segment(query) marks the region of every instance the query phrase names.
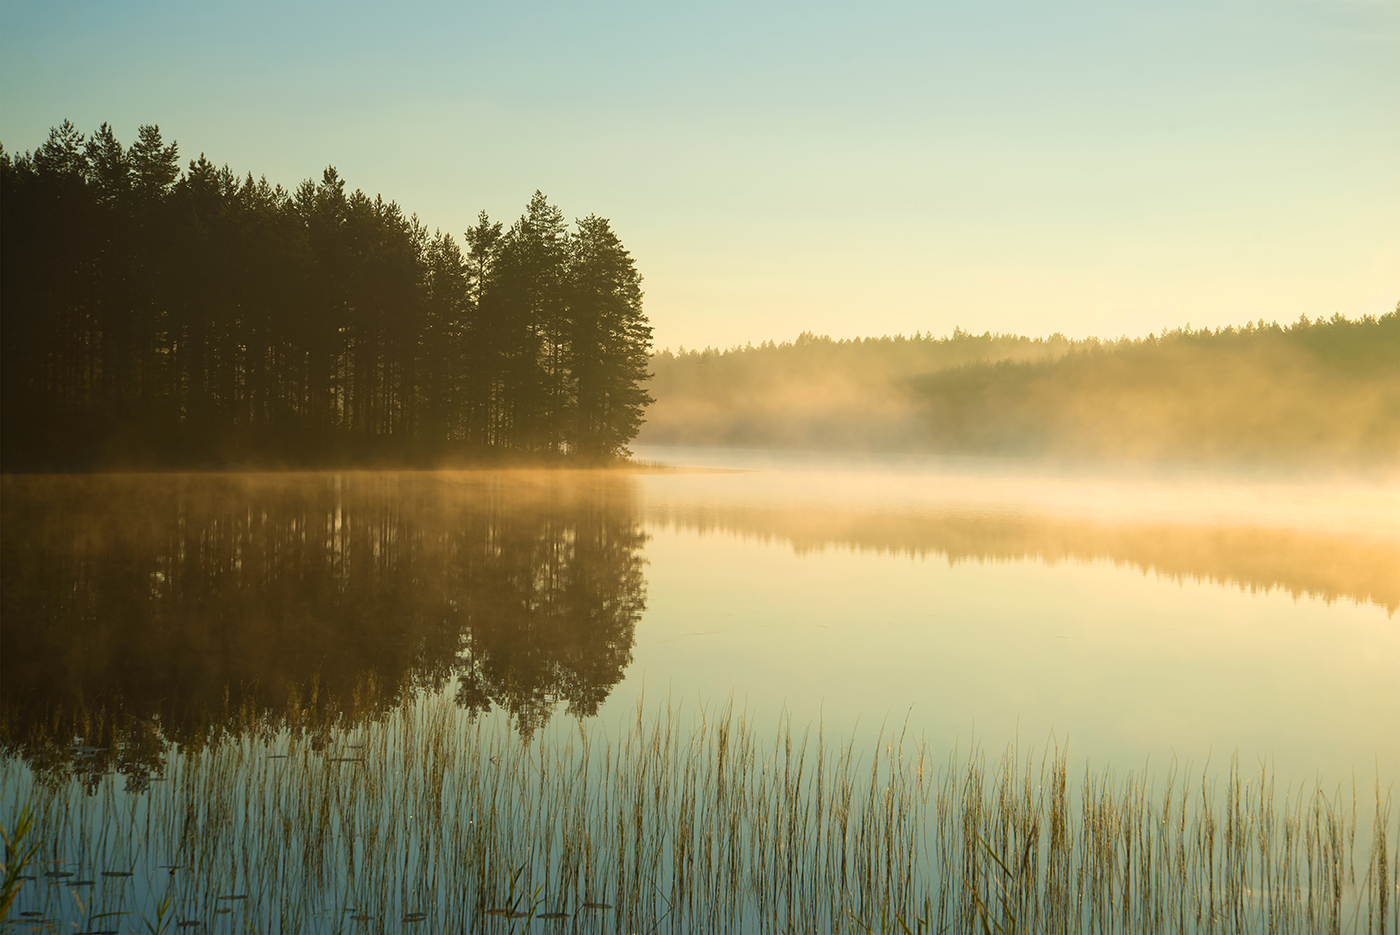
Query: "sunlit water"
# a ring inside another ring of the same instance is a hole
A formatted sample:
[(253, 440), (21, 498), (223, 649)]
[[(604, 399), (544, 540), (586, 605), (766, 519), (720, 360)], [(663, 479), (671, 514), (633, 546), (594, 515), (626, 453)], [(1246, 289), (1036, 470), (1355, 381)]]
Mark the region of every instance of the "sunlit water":
[(639, 477), (647, 531), (649, 605), (624, 691), (643, 676), (649, 691), (704, 698), (730, 691), (760, 712), (780, 708), (846, 730), (908, 725), (944, 743), (1043, 744), (1052, 735), (1082, 757), (1135, 769), (1145, 761), (1269, 760), (1283, 776), (1400, 776), (1400, 488), (1391, 483), (1047, 468), (995, 460), (832, 459), (762, 452), (656, 448), (639, 451), (641, 458), (747, 471)]
[[(1077, 766), (1163, 774), (1174, 763), (1223, 772), (1232, 759), (1289, 783), (1389, 785), (1400, 773), (1400, 487), (1387, 480), (1055, 468), (1008, 461), (843, 458), (654, 448), (638, 457), (679, 467), (655, 472), (489, 472), (372, 474), (5, 477), (3, 495), (3, 689), (8, 811), (29, 787), (33, 769), (69, 771), (81, 781), (140, 797), (172, 751), (205, 735), (212, 721), (238, 734), (249, 716), (280, 716), (293, 693), (305, 704), (349, 710), (372, 677), (381, 713), (422, 691), (441, 694), (462, 714), (506, 720), (518, 734), (558, 733), (577, 717), (606, 731), (643, 710), (713, 715), (729, 704), (746, 713), (760, 738), (785, 723), (872, 750), (882, 737), (920, 738), (933, 751), (1061, 748)], [(107, 734), (46, 736), (44, 726), (78, 711), (111, 713)]]

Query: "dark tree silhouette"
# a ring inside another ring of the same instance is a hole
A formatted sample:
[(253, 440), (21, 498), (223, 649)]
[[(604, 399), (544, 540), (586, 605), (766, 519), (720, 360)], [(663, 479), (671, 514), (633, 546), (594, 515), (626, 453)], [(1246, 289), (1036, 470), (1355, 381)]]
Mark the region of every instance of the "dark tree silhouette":
[[(536, 191), (522, 217), (506, 231), (483, 213), (465, 236), (465, 254), (450, 235), (426, 230), (394, 202), (349, 189), (333, 167), (291, 191), (217, 166), (201, 155), (180, 171), (177, 146), (148, 125), (126, 149), (106, 123), (87, 138), (66, 121), (33, 153), (0, 153), (0, 331), (3, 335), (3, 372), (0, 376), (0, 459), (7, 470), (232, 462), (259, 464), (437, 463), (509, 452), (594, 459), (623, 455), (640, 422), (649, 338), (632, 263), (603, 220), (590, 217), (571, 235), (560, 210)], [(609, 288), (631, 290), (613, 312), (597, 297)], [(609, 249), (616, 256), (611, 273), (597, 264)]]
[(576, 381), (573, 395), (576, 405), (573, 439), (575, 449), (599, 458), (620, 450), (639, 430), (645, 405), (653, 401), (640, 384), (647, 379), (651, 330), (642, 311), (641, 278), (631, 257), (604, 218), (590, 216), (578, 222), (579, 232), (571, 241), (569, 273), (569, 368)]

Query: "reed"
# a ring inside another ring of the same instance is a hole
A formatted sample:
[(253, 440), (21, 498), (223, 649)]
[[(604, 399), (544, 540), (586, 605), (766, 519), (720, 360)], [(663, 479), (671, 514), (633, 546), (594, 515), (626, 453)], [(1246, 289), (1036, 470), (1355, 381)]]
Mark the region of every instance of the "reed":
[(1071, 769), (1062, 749), (1031, 755), (1013, 747), (991, 760), (979, 748), (937, 759), (927, 745), (895, 734), (869, 749), (829, 741), (819, 725), (799, 730), (787, 720), (761, 734), (743, 711), (639, 706), (622, 723), (555, 725), (525, 741), (504, 719), (468, 719), (443, 695), (424, 695), (370, 719), (335, 717), (297, 699), (275, 723), (249, 724), (204, 743), (166, 748), (149, 783), (123, 788), (113, 773), (98, 781), (35, 769), (10, 756), (0, 766), (7, 830), (28, 805), (39, 847), (3, 924), (11, 931), (510, 931), (1193, 932), (1395, 932), (1400, 876), (1390, 792), (1378, 783), (1363, 802), (1354, 783), (1279, 785), (1267, 770), (1247, 773), (1234, 762), (1220, 775), (1174, 768), (1161, 775)]

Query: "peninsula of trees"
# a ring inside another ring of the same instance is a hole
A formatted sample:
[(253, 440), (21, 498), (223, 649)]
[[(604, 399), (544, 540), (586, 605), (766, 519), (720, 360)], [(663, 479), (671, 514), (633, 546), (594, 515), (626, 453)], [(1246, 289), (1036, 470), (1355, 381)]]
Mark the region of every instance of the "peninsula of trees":
[(67, 121), (31, 154), (0, 151), (0, 366), (0, 456), (6, 469), (176, 465), (223, 461), (258, 465), (429, 464), (499, 456), (604, 461), (623, 454), (641, 425), (651, 338), (635, 263), (605, 218), (590, 215), (568, 230), (561, 210), (536, 191), (523, 216), (507, 229), (482, 213), (460, 247), (450, 234), (428, 232), (395, 203), (347, 189), (334, 168), (290, 191), (198, 158), (181, 170), (176, 146), (149, 125), (125, 148), (106, 124), (86, 137)]
[(1263, 320), (1240, 328), (1174, 329), (1137, 339), (1102, 340), (964, 333), (839, 340), (804, 333), (794, 342), (718, 350), (662, 351), (653, 358), (650, 391), (657, 399), (639, 442), (666, 444), (1045, 456), (1071, 458), (1232, 462), (1400, 463), (1400, 313), (1400, 308), (1379, 317), (1301, 319), (1287, 327)]

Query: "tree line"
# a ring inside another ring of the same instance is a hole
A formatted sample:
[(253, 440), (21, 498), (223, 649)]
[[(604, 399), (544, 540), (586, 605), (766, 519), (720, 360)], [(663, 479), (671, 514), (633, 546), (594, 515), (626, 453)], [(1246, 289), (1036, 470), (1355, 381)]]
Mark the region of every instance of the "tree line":
[(1214, 330), (1178, 328), (1140, 338), (1070, 340), (1059, 333), (1043, 339), (956, 330), (950, 338), (925, 335), (839, 340), (804, 333), (794, 342), (655, 355), (652, 391), (659, 400), (650, 412), (642, 441), (683, 444), (1149, 459), (1392, 461), (1400, 454), (1400, 307), (1380, 317), (1302, 319), (1288, 325), (1262, 321)]
[(592, 214), (567, 227), (562, 211), (537, 191), (522, 216), (507, 228), (482, 212), (460, 244), (450, 233), (428, 231), (394, 202), (348, 189), (333, 166), (292, 190), (218, 167), (202, 155), (181, 170), (177, 144), (164, 142), (157, 125), (142, 126), (131, 146), (123, 146), (107, 123), (86, 137), (66, 120), (34, 152), (0, 152), (0, 329), (2, 336), (3, 460), (7, 469), (225, 461), (297, 464), (433, 461), (504, 453), (603, 460), (625, 454), (642, 421), (651, 336), (635, 262), (606, 219)]
[(662, 350), (652, 357), (653, 377), (647, 387), (657, 401), (649, 411), (642, 439), (649, 443), (847, 450), (903, 450), (916, 446), (925, 429), (910, 398), (910, 381), (937, 372), (965, 365), (1007, 360), (1022, 361), (1052, 360), (1064, 355), (1077, 344), (1059, 333), (1040, 339), (1008, 334), (971, 334), (958, 327), (951, 336), (938, 337), (931, 333), (844, 339), (804, 332), (794, 340), (723, 349)]
[(1265, 321), (1213, 330), (1181, 328), (1145, 338), (1087, 342), (1055, 360), (964, 366), (912, 380), (910, 388), (926, 426), (925, 443), (936, 449), (1014, 454), (1031, 452), (1070, 457), (1263, 462), (1316, 462), (1332, 464), (1394, 463), (1400, 452), (1400, 310), (1378, 317), (1301, 319), (1287, 326)]

